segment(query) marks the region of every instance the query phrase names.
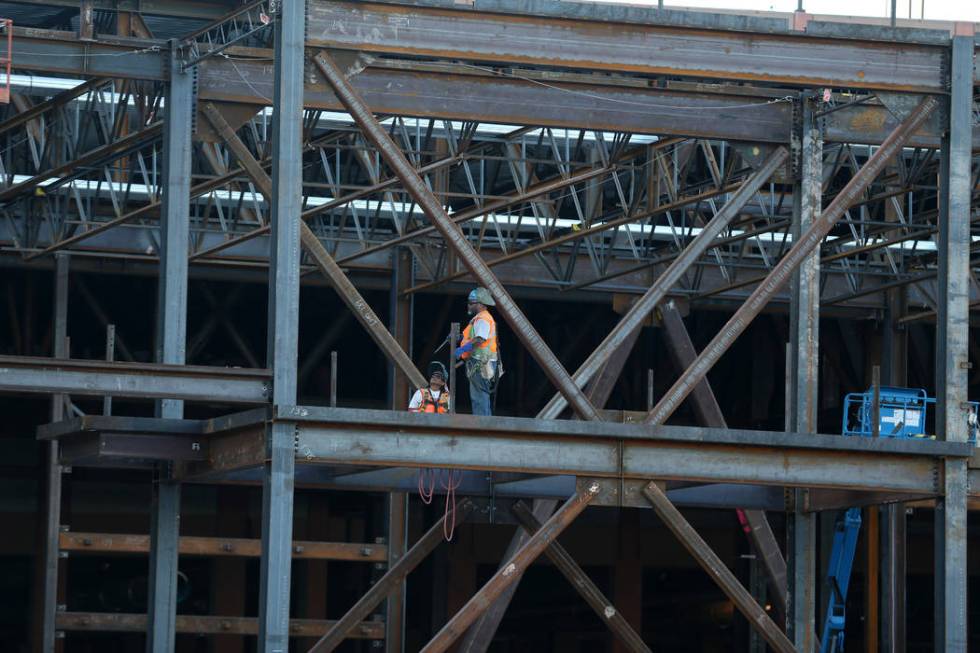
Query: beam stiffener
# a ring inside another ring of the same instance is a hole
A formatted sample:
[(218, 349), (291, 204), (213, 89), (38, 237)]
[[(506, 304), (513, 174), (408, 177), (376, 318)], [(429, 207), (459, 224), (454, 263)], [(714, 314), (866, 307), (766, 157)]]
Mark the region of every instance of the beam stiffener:
[(653, 506), (658, 515), (688, 551), (716, 583), (774, 650), (783, 653), (795, 653), (797, 650), (773, 620), (742, 585), (725, 564), (687, 521), (658, 486), (652, 482), (643, 489), (643, 493)]
[[(689, 269), (724, 231), (745, 205), (788, 157), (788, 150), (779, 146), (769, 156), (760, 168), (739, 187), (718, 213), (704, 226), (702, 230), (635, 303), (603, 341), (579, 368), (572, 379), (580, 386), (586, 384), (613, 353), (618, 349), (634, 330), (640, 326), (650, 313), (685, 274)], [(560, 414), (566, 404), (562, 395), (555, 395), (543, 410), (548, 416)]]
[[(191, 161), (191, 130), (194, 108), (194, 82), (192, 74), (181, 72), (176, 43), (172, 41), (170, 55), (170, 72), (163, 123), (164, 149), (158, 294), (157, 360), (163, 364), (183, 365), (185, 361), (188, 282), (188, 267)], [(151, 516), (146, 650), (150, 653), (174, 651), (176, 634), (177, 576), (181, 484), (172, 478), (171, 463), (163, 463), (157, 470), (153, 485)], [(172, 419), (183, 418), (183, 401), (176, 399), (161, 399), (157, 406), (158, 417)]]
[[(764, 511), (749, 509), (742, 509), (747, 528), (746, 532), (760, 561), (772, 590), (771, 595), (781, 614), (785, 614), (786, 608), (787, 576), (786, 562)], [(686, 369), (695, 359), (697, 354), (676, 304), (670, 300), (659, 308), (665, 338), (670, 346), (669, 352), (680, 370)], [(706, 377), (692, 392), (691, 398), (695, 414), (704, 426), (724, 429), (728, 426)]]
[[(955, 23), (951, 57), (951, 92), (949, 100), (949, 128), (941, 147), (939, 243), (939, 289), (936, 339), (937, 435), (940, 440), (964, 442), (969, 438), (968, 397), (970, 268), (971, 154), (970, 136), (973, 116), (974, 29), (972, 23)], [(935, 645), (935, 650), (956, 651), (966, 650), (968, 641), (967, 600), (967, 461), (946, 459), (942, 476), (943, 493), (935, 509)]]
[[(444, 515), (394, 564), (388, 570), (334, 625), (309, 651), (309, 653), (327, 653), (336, 649), (348, 636), (349, 631), (368, 616), (383, 600), (397, 590), (409, 573), (417, 567), (444, 539), (444, 527), (448, 515)], [(472, 512), (474, 505), (468, 500), (463, 500), (455, 506), (457, 524), (465, 520)]]
[[(650, 648), (646, 646), (641, 637), (592, 581), (560, 543), (554, 541), (544, 550), (545, 554), (595, 612), (598, 616), (630, 651), (650, 653)], [(524, 531), (531, 535), (541, 529), (542, 524), (522, 502), (518, 502), (510, 510)]]
[[(294, 403), (297, 395), (297, 378), (300, 256), (300, 215), (302, 207), (303, 80), (306, 0), (283, 0), (275, 17), (274, 35), (275, 113), (272, 126), (272, 176), (270, 201), (271, 240), (270, 247), (267, 364), (273, 369), (273, 404), (278, 405)], [(267, 430), (267, 453), (263, 471), (262, 550), (260, 565), (259, 622), (258, 649), (259, 653), (282, 653), (288, 650), (289, 639), (290, 587), (295, 463), (294, 432), (289, 423), (270, 424)]]
[[(302, 245), (320, 270), (331, 282), (340, 297), (382, 351), (408, 379), (414, 388), (427, 387), (427, 380), (398, 342), (385, 327), (383, 323), (309, 227), (297, 217)], [(231, 151), (239, 161), (249, 177), (270, 203), (275, 196), (272, 186), (272, 181), (259, 163), (216, 108), (210, 103), (204, 106), (203, 113), (223, 138)]]
[(787, 253), (701, 353), (693, 365), (688, 368), (648, 414), (646, 423), (663, 424), (765, 306), (768, 302), (789, 280), (790, 276), (818, 246), (850, 205), (857, 201), (861, 193), (880, 173), (891, 158), (899, 152), (908, 138), (939, 104), (935, 98), (927, 97), (922, 101), (869, 159)]
[(577, 414), (585, 419), (600, 420), (598, 412), (584, 394), (574, 383), (560, 362), (531, 324), (481, 257), (469, 243), (459, 227), (454, 224), (441, 204), (362, 100), (333, 60), (323, 51), (314, 56), (314, 62), (369, 141), (375, 146), (382, 157), (404, 184), (406, 190), (423, 210), (446, 241), (447, 245), (457, 253), (461, 261), (474, 277), (489, 290), (497, 304), (496, 308), (509, 323), (514, 332), (542, 368), (548, 378), (565, 396)]
[(599, 483), (593, 483), (568, 499), (557, 512), (546, 521), (543, 525), (512, 558), (495, 573), (491, 578), (429, 642), (421, 649), (422, 653), (440, 653), (447, 650), (465, 631), (474, 620), (493, 603), (494, 599), (502, 593), (505, 588), (516, 582), (533, 561), (561, 534), (601, 491)]

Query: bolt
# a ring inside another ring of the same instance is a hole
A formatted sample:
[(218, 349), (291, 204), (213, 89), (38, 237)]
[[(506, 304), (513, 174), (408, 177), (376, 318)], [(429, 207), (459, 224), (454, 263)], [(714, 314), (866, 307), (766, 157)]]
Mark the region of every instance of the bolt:
[(294, 552), (298, 554), (302, 554), (305, 550), (305, 547), (301, 545), (298, 545), (294, 546)]
[(366, 557), (372, 555), (373, 551), (373, 548), (369, 547), (362, 547), (360, 551), (361, 555)]

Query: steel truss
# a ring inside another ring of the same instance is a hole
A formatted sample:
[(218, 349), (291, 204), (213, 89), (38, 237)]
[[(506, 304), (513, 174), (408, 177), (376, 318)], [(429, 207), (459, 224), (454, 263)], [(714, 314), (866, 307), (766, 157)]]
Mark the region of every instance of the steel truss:
[[(207, 25), (172, 43), (131, 36), (146, 25), (106, 36), (82, 20), (84, 44), (63, 31), (18, 30), (13, 53), (19, 71), (75, 76), (78, 82), (19, 90), (0, 125), (0, 242), (24, 260), (55, 255), (60, 275), (54, 359), (0, 359), (0, 390), (53, 393), (52, 424), (38, 432), (49, 444), (44, 644), (51, 651), (56, 628), (105, 626), (106, 616), (55, 614), (61, 464), (141, 464), (155, 468), (150, 614), (114, 618), (113, 629), (146, 629), (154, 650), (171, 650), (175, 633), (191, 627), (174, 613), (180, 483), (189, 480), (261, 480), (264, 498), (259, 619), (235, 628), (257, 633), (262, 651), (286, 650), (290, 635), (327, 633), (314, 650), (330, 650), (402, 581), (438, 539), (428, 536), (391, 562), (388, 575), (337, 624), (291, 625), (288, 612), (293, 486), (299, 477), (342, 486), (399, 490), (398, 469), (428, 466), (532, 474), (534, 506), (514, 508), (527, 534), (516, 536), (502, 567), (423, 650), (442, 651), (463, 637), (465, 651), (485, 650), (521, 573), (545, 550), (574, 578), (583, 574), (554, 540), (589, 504), (634, 505), (644, 497), (776, 650), (810, 650), (814, 643), (814, 511), (831, 506), (927, 498), (937, 502), (937, 648), (965, 650), (966, 498), (980, 495), (965, 431), (969, 308), (979, 300), (972, 241), (978, 185), (973, 26), (957, 24), (950, 35), (896, 30), (871, 38), (796, 16), (792, 28), (777, 21), (541, 2), (527, 12), (504, 0), (469, 9), (422, 3), (285, 2), (206, 13)], [(491, 289), (503, 315), (559, 391), (535, 420), (422, 415), (296, 406), (301, 246), (395, 366), (402, 389), (423, 383), (403, 332), (393, 336), (360, 295), (349, 274), (409, 268), (394, 284), (396, 300), (409, 307), (412, 295), (474, 278)], [(820, 307), (882, 310), (899, 289), (903, 300), (892, 322), (936, 316), (939, 399), (938, 442), (861, 441), (814, 434)], [(68, 253), (73, 259), (117, 257), (161, 262), (158, 365), (70, 361), (64, 340)], [(771, 585), (785, 598), (786, 632), (773, 622), (678, 513), (670, 493), (650, 479), (718, 484), (735, 484), (789, 489), (790, 545), (784, 560), (767, 529), (765, 500), (744, 501)], [(186, 367), (186, 301), (189, 264), (212, 267), (269, 266), (269, 371)], [(783, 301), (791, 318), (786, 431), (777, 433), (728, 430), (705, 380), (707, 372), (756, 315), (772, 301)], [(642, 324), (670, 295), (701, 303), (745, 300), (723, 331), (699, 355), (670, 304), (659, 307), (682, 374), (650, 411), (615, 423), (602, 409)], [(573, 375), (564, 368), (512, 299), (513, 287), (641, 295), (613, 332)], [(159, 419), (67, 422), (60, 393), (159, 398)], [(183, 400), (266, 404), (258, 411), (205, 422), (183, 419)], [(662, 425), (690, 394), (703, 428)], [(608, 621), (633, 650), (646, 650), (628, 623)], [(274, 49), (238, 45), (273, 30)], [(558, 52), (539, 44), (558, 29), (564, 35)], [(772, 53), (764, 70), (754, 62), (759, 51)], [(559, 420), (566, 405), (584, 421)], [(605, 599), (584, 582), (594, 608)], [(634, 57), (637, 42), (657, 45)], [(702, 61), (696, 52), (730, 52)]]

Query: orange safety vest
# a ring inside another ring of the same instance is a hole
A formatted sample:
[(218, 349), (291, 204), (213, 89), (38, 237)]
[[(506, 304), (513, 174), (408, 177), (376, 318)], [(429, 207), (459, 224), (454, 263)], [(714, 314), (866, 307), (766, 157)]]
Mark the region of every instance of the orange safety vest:
[[(496, 329), (495, 321), (489, 311), (484, 310), (473, 317), (463, 332), (460, 346), (464, 346), (473, 340), (473, 332), (476, 321), (481, 320), (489, 322), (490, 326), (489, 338), (479, 345), (475, 345), (473, 351), (482, 350), (489, 348), (490, 358), (495, 359), (498, 349)], [(465, 359), (469, 358), (472, 352), (464, 352), (460, 358)]]
[(449, 403), (449, 392), (444, 389), (441, 393), (438, 400), (434, 399), (429, 388), (420, 389), (422, 402), (419, 407), (413, 411), (423, 413), (448, 413)]

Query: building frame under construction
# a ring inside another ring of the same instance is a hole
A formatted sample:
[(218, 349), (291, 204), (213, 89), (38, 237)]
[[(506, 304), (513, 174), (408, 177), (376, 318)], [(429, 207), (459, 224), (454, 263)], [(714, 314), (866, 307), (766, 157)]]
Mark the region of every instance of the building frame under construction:
[[(504, 503), (519, 527), (498, 570), (435, 631), (422, 651), (487, 650), (524, 571), (543, 554), (566, 575), (627, 651), (656, 650), (635, 620), (592, 582), (557, 538), (589, 506), (650, 507), (752, 626), (761, 650), (812, 651), (819, 647), (819, 513), (874, 505), (883, 542), (876, 614), (878, 650), (905, 651), (905, 505), (914, 502), (934, 509), (934, 651), (968, 650), (967, 515), (980, 487), (970, 435), (971, 310), (980, 300), (973, 241), (980, 200), (980, 75), (975, 24), (845, 22), (803, 13), (749, 15), (545, 0), (281, 0), (184, 2), (177, 0), (6, 1), (10, 102), (0, 122), (0, 240), (4, 270), (53, 276), (53, 319), (44, 357), (13, 339), (0, 357), (0, 391), (52, 397), (49, 419), (34, 426), (45, 452), (36, 650), (56, 651), (73, 630), (145, 630), (148, 650), (173, 651), (178, 632), (254, 634), (260, 651), (333, 650), (352, 637), (404, 651), (405, 579), (442, 541), (446, 520), (481, 519)], [(528, 417), (412, 414), (403, 410), (443, 332), (420, 357), (414, 351), (417, 297), (462, 294), (475, 284), (490, 289), (498, 322), (551, 385)], [(150, 533), (124, 546), (149, 554), (147, 615), (79, 614), (59, 608), (65, 550), (115, 550), (121, 542), (61, 529), (72, 467), (153, 470)], [(222, 555), (232, 544), (180, 535), (181, 489), (189, 484), (261, 484), (261, 541), (238, 542), (260, 560), (257, 620), (177, 615), (179, 555)], [(935, 404), (934, 439), (850, 438), (817, 430), (831, 366), (863, 388), (909, 385), (908, 338), (913, 326), (928, 334)], [(312, 284), (330, 286), (391, 367), (374, 405), (338, 408), (336, 371), (323, 401), (302, 401), (309, 359), (323, 360), (333, 343), (300, 348), (300, 288)], [(708, 375), (763, 311), (787, 316), (786, 337), (770, 347), (785, 359), (785, 414), (779, 429), (729, 428)], [(104, 274), (153, 274), (159, 280), (152, 360), (140, 360), (98, 305), (109, 298), (80, 287), (98, 328), (109, 327), (104, 360), (72, 354), (96, 345), (67, 339), (71, 275), (99, 270)], [(187, 363), (205, 346), (187, 327), (191, 279), (232, 279), (238, 274), (268, 286), (267, 353), (255, 355), (221, 311), (227, 297), (210, 297), (215, 329), (225, 328), (247, 365)], [(294, 542), (294, 491), (306, 486), (385, 493), (387, 537), (381, 544)], [(290, 619), (292, 565), (300, 557), (373, 561), (384, 569), (348, 612), (334, 621)], [(528, 316), (531, 299), (614, 304), (619, 321), (573, 372)], [(696, 505), (739, 509), (774, 610), (732, 571), (678, 509), (683, 489), (699, 491)], [(643, 405), (604, 409), (641, 332), (655, 323), (679, 374)], [(445, 469), (459, 501), (414, 542), (407, 537), (408, 505), (419, 474)], [(881, 328), (871, 366), (822, 348), (821, 317), (848, 323), (872, 319)], [(683, 319), (702, 310), (723, 313), (726, 321), (699, 350)], [(154, 401), (155, 417), (119, 414), (111, 404)], [(786, 544), (778, 541), (766, 512), (785, 515)], [(380, 291), (390, 299), (382, 311), (364, 297)], [(675, 421), (682, 404), (692, 419)]]

